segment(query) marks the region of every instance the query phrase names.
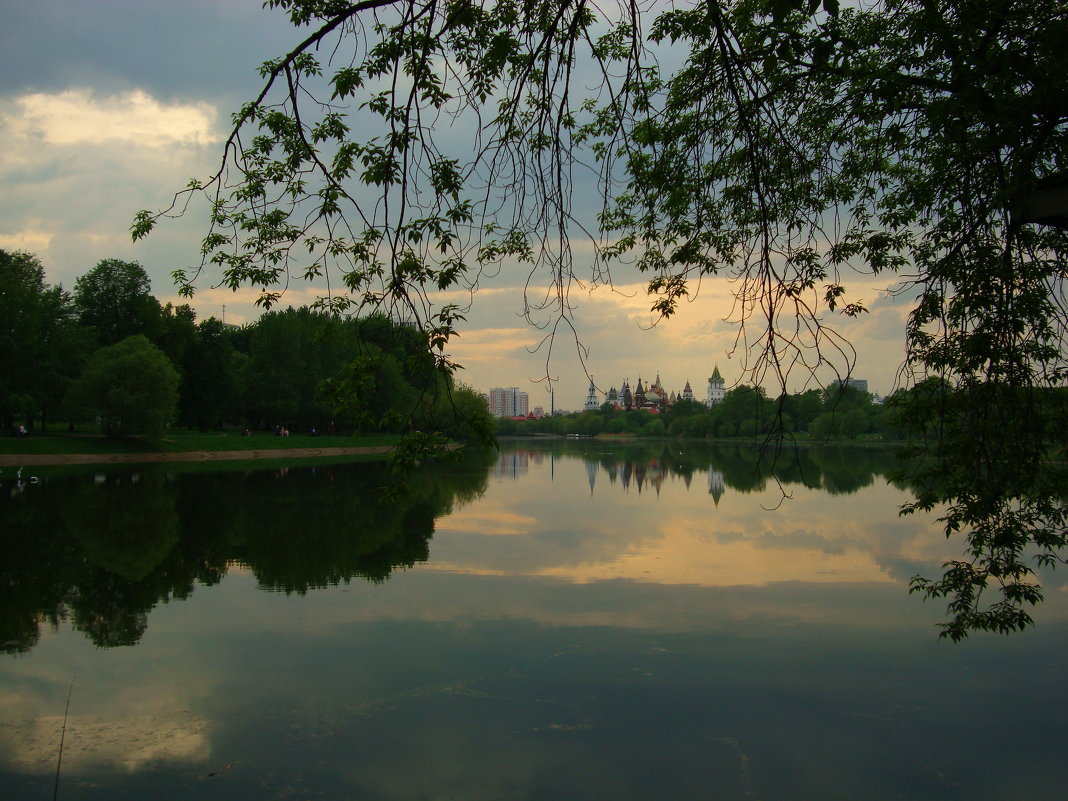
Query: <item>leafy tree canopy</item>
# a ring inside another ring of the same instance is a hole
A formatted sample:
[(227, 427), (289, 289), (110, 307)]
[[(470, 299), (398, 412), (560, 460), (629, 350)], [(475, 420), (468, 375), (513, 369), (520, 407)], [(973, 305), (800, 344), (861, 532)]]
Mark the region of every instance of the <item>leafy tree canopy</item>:
[(70, 389), (68, 405), (85, 417), (98, 417), (106, 434), (113, 437), (123, 437), (141, 433), (157, 436), (174, 417), (177, 410), (179, 375), (165, 354), (142, 335), (135, 335), (97, 351), (90, 357), (81, 376)]
[(93, 269), (82, 275), (75, 281), (74, 302), (81, 324), (94, 329), (98, 334), (101, 345), (111, 345), (130, 336), (141, 334), (153, 339), (159, 335), (161, 310), (158, 302), (151, 294), (151, 284), (147, 273), (139, 263), (112, 259), (103, 259)]
[[(437, 291), (477, 288), (481, 275), (505, 261), (525, 263), (554, 287), (524, 309), (553, 337), (572, 323), (567, 291), (576, 281), (569, 242), (585, 235), (600, 243), (589, 280), (604, 283), (622, 263), (647, 273), (653, 309), (669, 316), (697, 279), (715, 274), (734, 280), (740, 354), (754, 384), (779, 385), (827, 365), (849, 374), (854, 350), (828, 323), (828, 312), (863, 313), (840, 279), (851, 269), (886, 275), (912, 303), (903, 384), (937, 379), (943, 395), (903, 416), (918, 433), (942, 432), (918, 443), (943, 488), (916, 508), (945, 507), (945, 531), (967, 535), (969, 554), (937, 582), (918, 582), (917, 589), (949, 600), (948, 635), (958, 639), (972, 629), (1015, 630), (1031, 622), (1025, 609), (1040, 598), (1029, 556), (1056, 562), (1066, 543), (1063, 456), (1067, 428), (1055, 425), (1038, 390), (1065, 382), (1065, 228), (1048, 222), (1048, 187), (1068, 172), (1068, 14), (1062, 0), (872, 0), (847, 8), (832, 0), (719, 0), (660, 11), (622, 2), (616, 9), (582, 0), (362, 0), (267, 0), (290, 15), (300, 40), (289, 53), (262, 66), (263, 91), (236, 113), (219, 170), (177, 196), (179, 210), (198, 191), (211, 205), (203, 261), (229, 286), (256, 285), (269, 306), (289, 278), (330, 275), (351, 293), (323, 298), (326, 306), (387, 308), (422, 326), (440, 370), (452, 370), (446, 347), (464, 311)], [(604, 203), (597, 220), (587, 217), (586, 164)], [(138, 214), (132, 232), (141, 237), (172, 208)], [(184, 292), (192, 291), (197, 271), (175, 274)]]
[(48, 411), (59, 405), (68, 381), (77, 374), (91, 348), (87, 332), (76, 327), (70, 294), (58, 286), (52, 287), (45, 284), (43, 266), (35, 255), (19, 251), (10, 253), (0, 249), (0, 424), (6, 434), (20, 415), (31, 424), (39, 412), (43, 423)]

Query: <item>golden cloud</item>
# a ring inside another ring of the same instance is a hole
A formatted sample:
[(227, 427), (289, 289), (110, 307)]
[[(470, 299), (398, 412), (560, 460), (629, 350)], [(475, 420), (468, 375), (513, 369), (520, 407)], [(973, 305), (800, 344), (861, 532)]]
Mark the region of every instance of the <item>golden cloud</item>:
[(29, 228), (10, 234), (0, 234), (0, 249), (11, 251), (21, 250), (33, 253), (37, 253), (47, 250), (55, 234), (51, 232)]
[(114, 96), (100, 98), (86, 88), (51, 94), (39, 93), (25, 95), (15, 100), (16, 114), (7, 115), (5, 128), (17, 139), (32, 139), (52, 145), (72, 145), (99, 144), (119, 142), (150, 147), (172, 146), (176, 144), (206, 145), (220, 138), (215, 129), (217, 111), (207, 103), (162, 103), (144, 92), (137, 90)]

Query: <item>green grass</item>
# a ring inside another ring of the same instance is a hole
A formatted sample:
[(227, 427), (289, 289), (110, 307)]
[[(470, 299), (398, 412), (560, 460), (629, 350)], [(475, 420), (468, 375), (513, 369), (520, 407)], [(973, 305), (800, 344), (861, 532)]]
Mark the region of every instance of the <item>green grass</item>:
[(7, 437), (0, 438), (0, 454), (88, 454), (250, 450), (295, 448), (368, 447), (395, 444), (399, 438), (395, 435), (327, 436), (295, 435), (280, 437), (267, 433), (255, 433), (250, 436), (242, 436), (240, 431), (212, 432), (206, 433), (184, 430), (169, 430), (158, 440), (139, 437), (117, 440), (108, 438), (100, 434), (78, 433), (32, 434), (25, 438)]

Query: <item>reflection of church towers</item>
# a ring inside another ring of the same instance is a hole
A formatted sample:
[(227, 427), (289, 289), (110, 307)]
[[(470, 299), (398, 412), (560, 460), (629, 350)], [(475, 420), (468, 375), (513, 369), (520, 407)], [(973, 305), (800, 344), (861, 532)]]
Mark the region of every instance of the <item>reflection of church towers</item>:
[(724, 493), (725, 487), (725, 482), (723, 473), (717, 469), (711, 468), (708, 473), (709, 477), (709, 494), (711, 494), (717, 507), (720, 499)]
[(722, 402), (726, 393), (725, 382), (719, 371), (717, 364), (712, 375), (708, 380), (706, 403), (709, 406)]
[[(616, 484), (618, 478), (622, 492), (628, 492), (633, 485), (639, 495), (653, 491), (659, 500), (667, 484), (679, 477), (689, 491), (695, 471), (682, 465), (675, 466), (674, 456), (667, 450), (658, 455), (648, 452), (636, 457), (626, 457), (603, 460), (585, 454), (579, 458), (585, 471), (591, 497), (595, 494), (598, 475), (602, 470), (607, 474), (610, 484)], [(724, 473), (710, 466), (708, 470), (708, 491), (717, 506), (725, 493), (726, 485)], [(516, 462), (500, 459), (494, 473), (500, 477), (510, 477), (526, 470), (527, 458)]]
[(662, 485), (668, 473), (667, 468), (662, 464), (654, 462), (650, 464), (649, 482), (653, 487), (658, 497), (659, 497)]

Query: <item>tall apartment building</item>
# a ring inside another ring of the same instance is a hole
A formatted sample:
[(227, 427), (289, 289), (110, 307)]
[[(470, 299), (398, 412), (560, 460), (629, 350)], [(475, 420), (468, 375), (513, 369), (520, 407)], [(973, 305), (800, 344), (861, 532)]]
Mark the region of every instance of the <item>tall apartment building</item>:
[(847, 378), (835, 380), (831, 384), (832, 388), (840, 385), (844, 385), (850, 388), (867, 393), (868, 391), (868, 383), (866, 379)]
[(490, 389), (488, 397), (488, 406), (491, 413), (497, 417), (510, 417), (527, 416), (529, 412), (529, 398), (528, 393), (520, 391), (517, 387), (505, 388), (498, 388)]

